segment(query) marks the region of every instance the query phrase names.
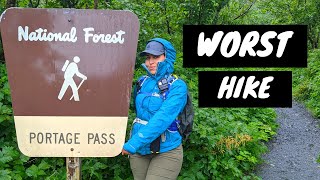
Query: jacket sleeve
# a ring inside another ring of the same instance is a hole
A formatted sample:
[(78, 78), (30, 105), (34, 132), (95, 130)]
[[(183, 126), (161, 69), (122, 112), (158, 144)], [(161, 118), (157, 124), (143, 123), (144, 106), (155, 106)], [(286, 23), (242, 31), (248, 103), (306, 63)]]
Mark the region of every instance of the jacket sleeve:
[(137, 150), (146, 145), (149, 144), (163, 133), (172, 123), (185, 106), (187, 99), (187, 87), (183, 80), (177, 80), (172, 83), (166, 100), (165, 100), (160, 108), (149, 121), (148, 124), (141, 128), (138, 133), (137, 133), (124, 145), (124, 149), (132, 154), (136, 153)]

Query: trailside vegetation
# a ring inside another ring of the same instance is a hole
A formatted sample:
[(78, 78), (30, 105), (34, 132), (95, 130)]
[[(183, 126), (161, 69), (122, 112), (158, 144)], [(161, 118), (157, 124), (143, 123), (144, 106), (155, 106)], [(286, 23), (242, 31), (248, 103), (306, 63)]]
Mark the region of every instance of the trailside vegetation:
[[(277, 0), (273, 1), (253, 0), (190, 0), (186, 1), (182, 0), (167, 1), (159, 0), (124, 0), (120, 1), (110, 0), (99, 1), (95, 0), (0, 0), (0, 12), (4, 11), (6, 7), (61, 8), (98, 9), (131, 10), (139, 17), (140, 27), (138, 53), (143, 49), (147, 40), (156, 37), (162, 37), (172, 42), (178, 52), (175, 67), (175, 74), (187, 82), (190, 91), (192, 95), (195, 112), (194, 128), (189, 141), (184, 144), (184, 160), (179, 179), (260, 179), (252, 172), (257, 165), (262, 162), (261, 155), (268, 151), (265, 143), (271, 139), (276, 133), (277, 125), (275, 121), (276, 115), (273, 109), (267, 108), (198, 108), (198, 83), (197, 74), (198, 68), (191, 69), (182, 67), (183, 56), (182, 51), (182, 28), (184, 24), (270, 24), (308, 24), (309, 68), (302, 68), (294, 72), (294, 91), (298, 99), (304, 100), (311, 109), (315, 109), (314, 113), (320, 115), (319, 96), (319, 60), (320, 56), (319, 49), (319, 20), (320, 4), (317, 0), (304, 1), (298, 0)], [(65, 158), (44, 158), (24, 156), (18, 149), (15, 131), (9, 86), (3, 53), (2, 44), (0, 44), (0, 173), (0, 179), (6, 180), (13, 179), (66, 179)], [(133, 179), (127, 156), (119, 156), (112, 158), (81, 158), (82, 162), (81, 174), (83, 179)], [(139, 66), (144, 60), (137, 57), (133, 83), (146, 72)], [(129, 118), (128, 131), (135, 116), (132, 106), (129, 110)], [(216, 70), (211, 67), (200, 70)]]

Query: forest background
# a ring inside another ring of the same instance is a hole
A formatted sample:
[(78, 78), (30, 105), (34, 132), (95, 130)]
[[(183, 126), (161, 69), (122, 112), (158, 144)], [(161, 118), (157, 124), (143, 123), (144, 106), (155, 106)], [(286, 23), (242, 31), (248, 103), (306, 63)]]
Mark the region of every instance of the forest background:
[[(130, 10), (138, 16), (140, 23), (140, 28), (138, 48), (138, 52), (142, 51), (147, 40), (156, 37), (162, 37), (172, 42), (178, 53), (174, 72), (187, 82), (193, 97), (193, 103), (195, 107), (195, 120), (194, 129), (189, 142), (184, 144), (185, 153), (183, 167), (178, 179), (261, 179), (253, 173), (256, 166), (263, 162), (260, 156), (268, 151), (266, 144), (276, 133), (278, 125), (275, 120), (276, 116), (274, 109), (270, 108), (197, 108), (198, 86), (197, 71), (202, 70), (216, 71), (218, 68), (197, 68), (191, 69), (182, 67), (182, 28), (184, 24), (198, 25), (203, 24), (230, 25), (253, 24), (261, 25), (300, 24), (308, 25), (308, 68), (286, 68), (280, 70), (293, 70), (293, 98), (304, 103), (316, 118), (320, 118), (320, 52), (319, 48), (320, 32), (320, 1), (316, 0), (176, 0), (169, 1), (163, 0), (123, 0), (119, 1), (109, 0), (0, 0), (0, 13), (9, 7), (59, 8), (96, 9), (123, 10)], [(66, 179), (65, 158), (37, 158), (24, 156), (18, 149), (12, 112), (10, 92), (6, 71), (4, 54), (0, 43), (0, 180), (15, 179)], [(133, 179), (127, 157), (121, 155), (113, 158), (82, 158), (82, 179)], [(137, 57), (135, 70), (134, 81), (146, 72), (139, 66), (144, 60)], [(219, 70), (274, 70), (276, 69), (250, 68), (219, 68)], [(129, 109), (129, 130), (135, 115), (133, 109)], [(319, 162), (320, 157), (316, 157)]]

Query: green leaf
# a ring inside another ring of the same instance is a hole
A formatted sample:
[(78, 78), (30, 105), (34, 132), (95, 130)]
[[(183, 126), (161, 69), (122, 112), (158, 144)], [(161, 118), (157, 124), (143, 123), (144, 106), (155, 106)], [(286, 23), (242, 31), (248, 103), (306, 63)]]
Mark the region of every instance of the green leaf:
[[(14, 174), (12, 177), (12, 179), (17, 180), (23, 180), (23, 179), (20, 174)], [(1, 179), (1, 178), (0, 177), (0, 179)]]
[(50, 168), (51, 167), (48, 163), (43, 160), (42, 160), (38, 167), (40, 169), (45, 170)]
[(22, 163), (22, 164), (26, 162), (31, 158), (27, 156), (26, 156), (22, 154), (20, 155), (20, 159)]
[(11, 151), (14, 151), (9, 147), (3, 147), (2, 151), (0, 151), (0, 163), (1, 161), (0, 165), (1, 163), (5, 164), (12, 161), (13, 159), (12, 155), (15, 154)]
[(103, 169), (107, 168), (107, 165), (106, 165), (102, 163), (98, 162), (94, 164), (94, 169)]
[(197, 172), (196, 175), (197, 179), (201, 180), (202, 178), (204, 180), (208, 178), (204, 178), (206, 177), (200, 172)]
[(7, 170), (0, 170), (0, 179), (3, 180), (11, 180), (11, 176), (10, 175), (11, 171)]
[[(4, 95), (0, 90), (0, 100), (1, 102), (4, 98)], [(3, 103), (0, 103), (0, 107), (2, 104)]]
[(39, 170), (37, 166), (35, 165), (33, 165), (26, 170), (26, 174), (30, 177), (37, 177), (38, 175)]

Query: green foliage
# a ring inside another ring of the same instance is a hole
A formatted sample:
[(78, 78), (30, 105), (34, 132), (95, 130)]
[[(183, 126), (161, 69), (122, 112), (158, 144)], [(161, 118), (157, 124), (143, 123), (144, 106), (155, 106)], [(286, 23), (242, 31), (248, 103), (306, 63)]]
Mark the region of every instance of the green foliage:
[[(269, 140), (275, 133), (277, 126), (274, 121), (275, 115), (274, 111), (270, 109), (247, 108), (239, 109), (225, 109), (197, 109), (194, 131), (190, 138), (190, 144), (185, 145), (185, 157), (180, 179), (190, 178), (193, 179), (206, 179), (209, 177), (217, 179), (235, 179), (246, 176), (254, 176), (249, 173), (257, 164), (261, 162), (260, 155), (268, 150), (263, 143)], [(203, 176), (207, 178), (202, 178)]]
[(46, 161), (42, 160), (40, 164), (38, 166), (34, 165), (30, 166), (26, 171), (27, 176), (36, 178), (38, 177), (42, 177), (40, 176), (46, 175), (45, 170), (49, 169), (50, 167), (50, 166)]
[[(138, 16), (140, 23), (139, 41), (137, 51), (141, 52), (145, 47), (147, 40), (156, 37), (161, 37), (171, 41), (177, 51), (177, 60), (175, 64), (175, 73), (182, 79), (186, 81), (192, 95), (195, 108), (195, 120), (194, 131), (191, 136), (189, 143), (184, 144), (184, 162), (179, 179), (260, 179), (251, 173), (255, 166), (261, 162), (261, 154), (268, 150), (264, 143), (276, 134), (277, 125), (274, 120), (276, 115), (272, 109), (252, 108), (233, 109), (229, 108), (198, 108), (198, 88), (197, 69), (182, 68), (182, 30), (183, 24), (309, 24), (308, 35), (310, 49), (316, 48), (316, 43), (319, 38), (319, 2), (315, 0), (308, 1), (286, 0), (265, 1), (261, 0), (204, 0), (200, 1), (192, 0), (185, 1), (181, 0), (170, 1), (156, 0), (149, 1), (135, 0), (127, 0), (117, 1), (112, 0), (108, 1), (101, 1), (97, 4), (99, 9), (130, 10)], [(65, 158), (33, 158), (22, 155), (18, 150), (12, 114), (11, 101), (8, 81), (5, 66), (0, 63), (0, 130), (0, 179), (66, 179)], [(294, 94), (298, 99), (305, 101), (308, 106), (314, 109), (314, 114), (320, 114), (319, 98), (320, 85), (319, 78), (319, 50), (309, 52), (309, 69), (295, 69), (293, 82)], [(118, 156), (114, 158), (82, 158), (82, 179), (132, 179), (128, 158), (123, 156)], [(78, 0), (69, 1), (61, 0), (41, 0), (38, 7), (45, 8), (62, 8), (72, 7), (85, 9), (94, 7), (94, 1)], [(134, 81), (146, 72), (139, 65), (145, 61), (141, 58), (137, 58), (134, 77)], [(129, 112), (129, 120), (127, 136), (135, 115), (131, 105)], [(19, 0), (18, 7), (29, 7), (29, 0)], [(200, 70), (216, 70), (210, 68)]]
[(318, 49), (316, 50), (310, 51), (308, 54), (308, 68), (299, 69), (295, 69), (293, 75), (293, 94), (296, 99), (305, 103), (306, 105), (311, 111), (315, 117), (320, 118), (320, 103), (319, 105), (320, 97), (319, 93), (320, 91), (320, 68), (319, 70), (320, 64), (320, 50)]
[(309, 49), (314, 49), (319, 48), (320, 36), (320, 1), (316, 0), (310, 0), (306, 1), (298, 0), (274, 0), (270, 1), (260, 0), (250, 0), (242, 1), (232, 0), (225, 8), (221, 10), (219, 19), (218, 24), (271, 24), (275, 25), (280, 24), (295, 24), (308, 25), (308, 41)]
[(0, 179), (11, 179), (7, 177), (16, 177), (16, 179), (20, 179), (24, 177), (24, 173), (15, 171), (19, 169), (23, 171), (25, 170), (24, 164), (29, 158), (21, 154), (18, 150), (17, 144), (15, 136), (15, 132), (12, 114), (11, 102), (9, 86), (7, 77), (6, 72), (5, 65), (0, 63), (0, 130), (1, 128), (0, 135)]
[(127, 157), (121, 156), (119, 156), (115, 158), (84, 158), (82, 161), (82, 178), (85, 179), (100, 179), (98, 180), (107, 179), (113, 179), (120, 180), (131, 179), (132, 175), (131, 174), (131, 170), (129, 167), (129, 161)]

